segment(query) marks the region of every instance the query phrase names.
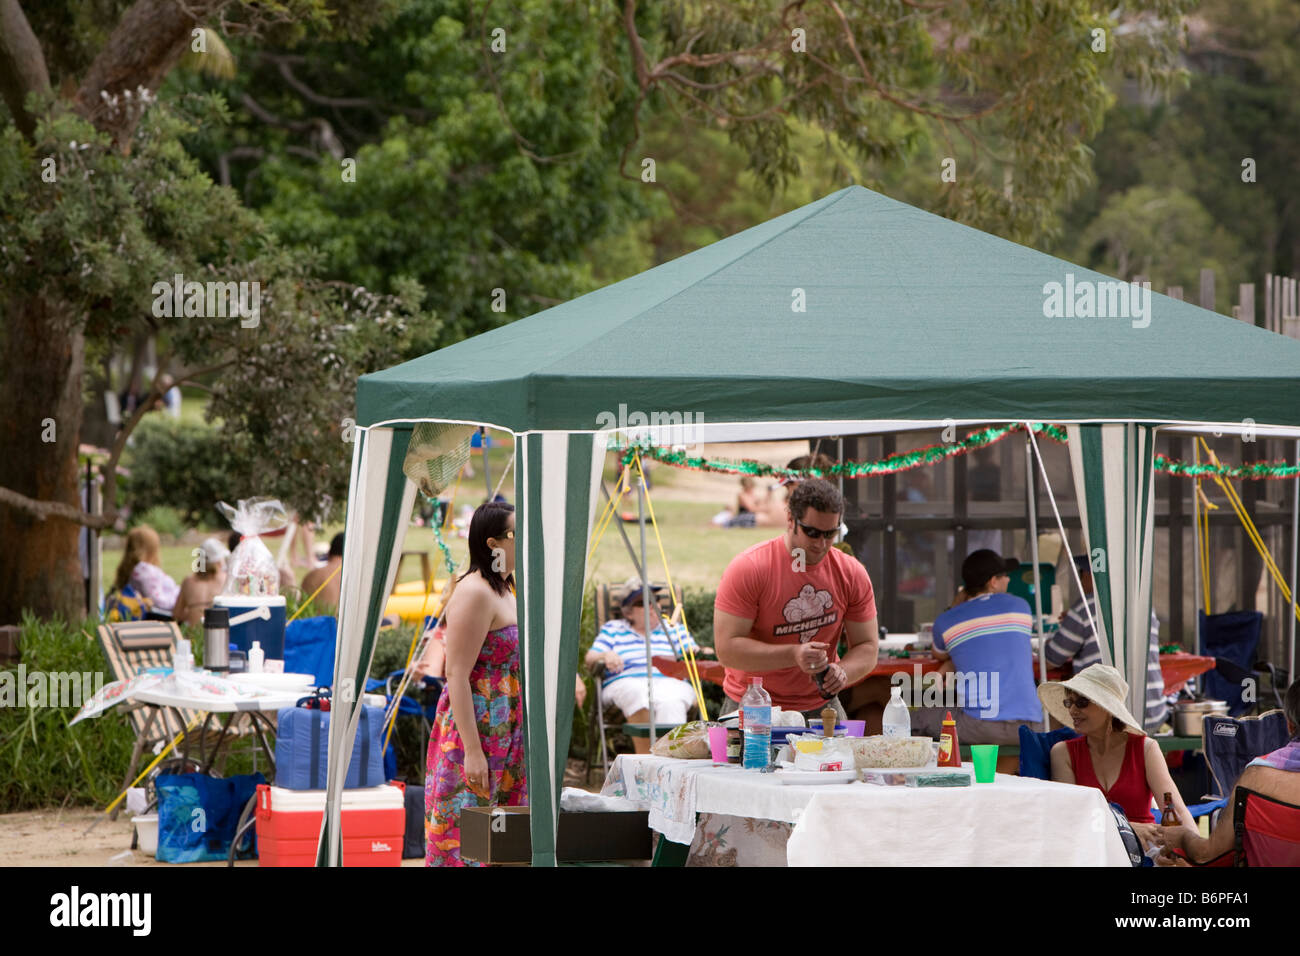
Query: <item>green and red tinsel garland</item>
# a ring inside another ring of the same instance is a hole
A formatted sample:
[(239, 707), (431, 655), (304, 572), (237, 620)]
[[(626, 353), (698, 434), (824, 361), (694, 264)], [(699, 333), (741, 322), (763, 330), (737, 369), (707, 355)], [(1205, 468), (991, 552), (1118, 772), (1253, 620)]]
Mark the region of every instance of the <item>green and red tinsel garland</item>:
[[(976, 449), (993, 445), (1017, 431), (1025, 431), (1024, 422), (1005, 426), (993, 426), (972, 433), (960, 441), (926, 446), (894, 454), (876, 461), (846, 461), (825, 469), (794, 470), (751, 460), (709, 459), (647, 444), (631, 444), (614, 448), (622, 452), (622, 463), (627, 466), (637, 453), (661, 463), (689, 470), (758, 477), (797, 478), (858, 478), (897, 473), (967, 454)], [(1238, 465), (1197, 464), (1156, 455), (1153, 460), (1155, 469), (1172, 475), (1196, 478), (1218, 476), (1235, 480), (1284, 479), (1300, 477), (1300, 467), (1282, 461), (1245, 463)], [(1033, 431), (1060, 443), (1068, 442), (1066, 430), (1059, 426), (1034, 422)]]
[(1300, 477), (1300, 467), (1283, 461), (1258, 461), (1235, 465), (1204, 463), (1198, 464), (1156, 455), (1153, 460), (1156, 469), (1172, 475), (1196, 478), (1217, 476), (1233, 480), (1285, 479)]

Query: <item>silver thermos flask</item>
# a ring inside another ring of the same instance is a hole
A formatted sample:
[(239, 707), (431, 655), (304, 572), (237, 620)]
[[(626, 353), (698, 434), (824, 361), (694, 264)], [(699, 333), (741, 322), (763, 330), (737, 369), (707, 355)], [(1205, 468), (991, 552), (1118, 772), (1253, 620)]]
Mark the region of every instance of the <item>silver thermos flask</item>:
[(224, 607), (210, 607), (205, 609), (203, 617), (204, 639), (204, 666), (208, 671), (227, 671), (229, 667), (229, 642), (230, 638), (229, 609)]

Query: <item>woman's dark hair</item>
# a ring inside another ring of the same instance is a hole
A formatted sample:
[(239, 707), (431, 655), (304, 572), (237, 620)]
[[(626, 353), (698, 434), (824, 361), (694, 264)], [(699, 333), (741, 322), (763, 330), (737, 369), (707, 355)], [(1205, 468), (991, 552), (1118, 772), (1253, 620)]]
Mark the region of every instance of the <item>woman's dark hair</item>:
[(1120, 718), (1112, 716), (1111, 726), (1114, 731), (1124, 731), (1127, 726)]
[(508, 529), (509, 517), (515, 510), (513, 505), (503, 502), (490, 501), (481, 505), (475, 510), (470, 522), (468, 547), (469, 555), (468, 567), (459, 579), (476, 570), (498, 595), (504, 595), (514, 583), (513, 573), (507, 577), (493, 570), (493, 554), (488, 542), (489, 538), (502, 538)]

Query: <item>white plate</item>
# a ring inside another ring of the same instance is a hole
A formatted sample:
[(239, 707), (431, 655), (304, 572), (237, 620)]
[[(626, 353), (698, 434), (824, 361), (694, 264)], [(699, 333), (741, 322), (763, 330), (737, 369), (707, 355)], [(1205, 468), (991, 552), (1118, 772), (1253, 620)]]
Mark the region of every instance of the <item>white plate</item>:
[(858, 776), (856, 769), (837, 771), (805, 771), (785, 768), (781, 768), (773, 774), (781, 784), (790, 785), (815, 785), (853, 782)]
[(311, 674), (279, 673), (244, 673), (231, 674), (232, 679), (251, 684), (271, 690), (294, 690), (298, 689), (309, 690), (315, 686), (315, 676)]

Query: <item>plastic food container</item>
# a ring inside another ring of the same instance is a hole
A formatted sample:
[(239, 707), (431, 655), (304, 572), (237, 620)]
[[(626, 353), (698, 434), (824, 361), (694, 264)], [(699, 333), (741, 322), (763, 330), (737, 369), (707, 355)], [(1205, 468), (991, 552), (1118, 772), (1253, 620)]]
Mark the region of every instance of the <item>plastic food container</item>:
[(899, 737), (878, 735), (864, 738), (851, 738), (857, 768), (917, 768), (929, 765), (934, 755), (933, 740), (925, 736)]
[(150, 856), (156, 856), (158, 843), (158, 817), (155, 813), (142, 816), (133, 816), (132, 821), (136, 829), (139, 850)]

